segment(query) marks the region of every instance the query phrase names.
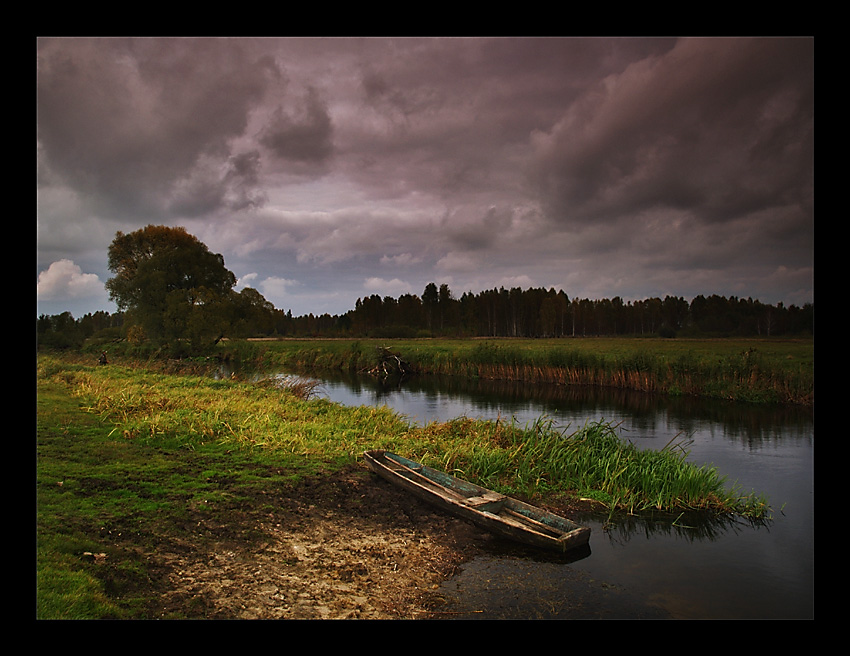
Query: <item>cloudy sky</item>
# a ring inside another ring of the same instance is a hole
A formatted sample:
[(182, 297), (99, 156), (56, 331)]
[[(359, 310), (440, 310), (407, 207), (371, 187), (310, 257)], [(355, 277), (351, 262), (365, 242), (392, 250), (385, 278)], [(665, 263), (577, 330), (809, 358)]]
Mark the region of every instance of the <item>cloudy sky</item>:
[(572, 297), (636, 299), (717, 294), (799, 305), (813, 301), (813, 39), (437, 38), (206, 38), (122, 39), (46, 38), (37, 40), (37, 313), (115, 311), (105, 292), (108, 248), (117, 231), (130, 232), (149, 224), (182, 226), (223, 257), (242, 287), (253, 286), (277, 307), (297, 314), (346, 313), (360, 296), (421, 294), (427, 282), (447, 283), (455, 295), (500, 287), (555, 287)]

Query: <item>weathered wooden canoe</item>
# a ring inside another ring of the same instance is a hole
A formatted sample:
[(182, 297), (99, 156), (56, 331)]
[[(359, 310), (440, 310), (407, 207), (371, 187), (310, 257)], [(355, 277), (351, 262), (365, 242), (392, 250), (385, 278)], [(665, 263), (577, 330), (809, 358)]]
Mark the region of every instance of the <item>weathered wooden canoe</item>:
[(412, 493), (421, 499), (457, 516), (468, 520), (493, 533), (534, 547), (563, 552), (569, 551), (579, 547), (587, 547), (591, 530), (550, 512), (500, 494), (386, 451), (375, 450), (364, 452), (364, 458), (371, 470), (385, 479)]

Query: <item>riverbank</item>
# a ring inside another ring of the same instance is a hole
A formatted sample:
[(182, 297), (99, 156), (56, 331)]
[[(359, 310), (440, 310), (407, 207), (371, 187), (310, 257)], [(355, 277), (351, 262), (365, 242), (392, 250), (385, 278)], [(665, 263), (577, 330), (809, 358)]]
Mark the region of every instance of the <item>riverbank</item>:
[(583, 338), (579, 339), (480, 339), (334, 340), (289, 339), (223, 344), (221, 352), (224, 356), (256, 361), (266, 368), (273, 365), (322, 370), (367, 370), (380, 366), (396, 368), (401, 361), (409, 372), (560, 385), (587, 385), (677, 396), (699, 397), (751, 403), (814, 406), (813, 340), (752, 339), (671, 339)]
[[(440, 586), (474, 557), (510, 553), (523, 556), (522, 549), (504, 545), (464, 521), (441, 514), (368, 472), (362, 463), (317, 469), (250, 450), (221, 449), (218, 444), (195, 444), (192, 448), (164, 439), (156, 444), (115, 431), (76, 396), (67, 371), (57, 379), (40, 379), (38, 390), (37, 437), (37, 618), (48, 619), (417, 619), (455, 617)], [(599, 586), (582, 587), (575, 597), (576, 618), (585, 613), (584, 597), (616, 594)], [(648, 612), (638, 607), (629, 611), (634, 618)]]
[[(496, 422), (461, 420), (417, 428), (386, 408), (344, 407), (320, 398), (299, 398), (291, 390), (261, 383), (164, 372), (155, 366), (99, 365), (78, 357), (38, 357), (38, 560), (40, 617), (420, 617), (438, 608), (442, 598), (436, 585), (479, 551), (502, 548), (461, 522), (441, 517), (395, 490), (383, 488), (366, 473), (360, 456), (367, 448), (388, 448), (449, 471), (462, 470), (470, 479), (571, 516), (576, 497), (595, 498), (612, 509), (657, 502), (640, 489), (644, 482), (610, 477), (591, 480), (595, 467), (607, 457), (638, 462), (646, 472), (671, 463), (665, 458), (642, 464), (647, 455), (614, 441), (606, 430), (584, 434), (585, 440), (550, 434), (543, 424), (526, 431)], [(679, 473), (709, 482), (709, 494), (697, 492), (690, 505), (730, 512), (765, 509), (758, 497), (725, 505), (715, 472), (686, 465)], [(580, 480), (565, 465), (582, 461)], [(586, 455), (584, 460), (562, 452), (564, 445)]]
[(155, 447), (121, 435), (84, 408), (66, 385), (48, 381), (39, 385), (37, 498), (38, 502), (37, 615), (40, 619), (407, 619), (428, 617), (431, 609), (441, 604), (435, 589), (473, 552), (478, 537), (465, 523), (444, 518), (405, 495), (396, 494), (358, 464), (307, 474), (300, 467), (246, 451), (228, 452), (210, 444), (188, 449), (167, 442)]

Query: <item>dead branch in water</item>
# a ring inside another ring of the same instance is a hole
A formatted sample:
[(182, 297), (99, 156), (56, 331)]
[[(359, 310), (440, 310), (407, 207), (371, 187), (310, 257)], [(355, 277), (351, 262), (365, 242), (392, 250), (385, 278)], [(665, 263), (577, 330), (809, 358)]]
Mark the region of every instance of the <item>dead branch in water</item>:
[(378, 362), (372, 367), (365, 371), (372, 375), (383, 377), (398, 376), (407, 376), (415, 373), (413, 367), (399, 356), (386, 347), (377, 347), (378, 355)]

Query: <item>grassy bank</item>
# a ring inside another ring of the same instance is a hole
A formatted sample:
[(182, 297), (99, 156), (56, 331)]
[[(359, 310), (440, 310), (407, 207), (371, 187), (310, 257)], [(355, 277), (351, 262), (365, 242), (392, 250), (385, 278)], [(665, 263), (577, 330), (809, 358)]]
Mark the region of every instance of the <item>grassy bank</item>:
[[(611, 506), (628, 510), (698, 508), (753, 514), (765, 510), (762, 505), (723, 492), (720, 477), (700, 469), (701, 484), (693, 488), (695, 469), (674, 449), (643, 453), (621, 440), (609, 426), (592, 424), (566, 436), (544, 423), (528, 427), (462, 418), (446, 423), (414, 426), (387, 408), (342, 406), (321, 398), (301, 398), (289, 387), (189, 375), (172, 375), (146, 368), (116, 365), (101, 367), (48, 357), (39, 358), (39, 380), (59, 384), (77, 400), (85, 416), (97, 418), (103, 428), (108, 427), (110, 439), (152, 448), (168, 445), (181, 449), (218, 448), (267, 456), (280, 465), (296, 471), (315, 471), (343, 466), (359, 460), (364, 449), (384, 448), (461, 474), (488, 486), (531, 497), (551, 491), (611, 497)], [(660, 468), (655, 459), (670, 467), (662, 477), (666, 485), (682, 477), (690, 480), (681, 490), (663, 491), (653, 483)], [(625, 478), (629, 466), (639, 461), (634, 477)], [(610, 456), (612, 464), (606, 464), (603, 452)]]
[[(101, 546), (111, 533), (130, 535), (140, 554), (154, 549), (172, 527), (198, 523), (218, 512), (230, 524), (238, 524), (245, 503), (255, 503), (269, 485), (309, 475), (328, 473), (360, 461), (364, 449), (385, 448), (506, 493), (539, 502), (562, 497), (585, 497), (599, 500), (613, 512), (700, 510), (762, 519), (771, 511), (762, 497), (727, 488), (720, 472), (692, 465), (674, 445), (660, 452), (644, 452), (621, 440), (610, 426), (594, 423), (566, 436), (541, 423), (527, 427), (465, 419), (420, 427), (412, 426), (387, 409), (341, 406), (320, 398), (303, 398), (289, 387), (164, 372), (155, 368), (115, 364), (100, 367), (71, 357), (39, 356), (37, 366), (37, 513), (38, 617), (142, 617), (151, 594), (145, 559), (122, 559), (114, 580), (95, 576), (92, 563), (111, 555)], [(115, 589), (121, 592), (121, 605), (114, 603)]]
[(555, 384), (576, 384), (613, 387), (680, 396), (696, 396), (754, 403), (814, 405), (813, 342), (809, 340), (719, 340), (590, 338), (565, 340), (287, 340), (254, 343), (255, 353), (261, 353), (265, 364), (332, 369), (364, 369), (373, 366), (380, 347), (390, 348), (419, 372), (426, 373)]

